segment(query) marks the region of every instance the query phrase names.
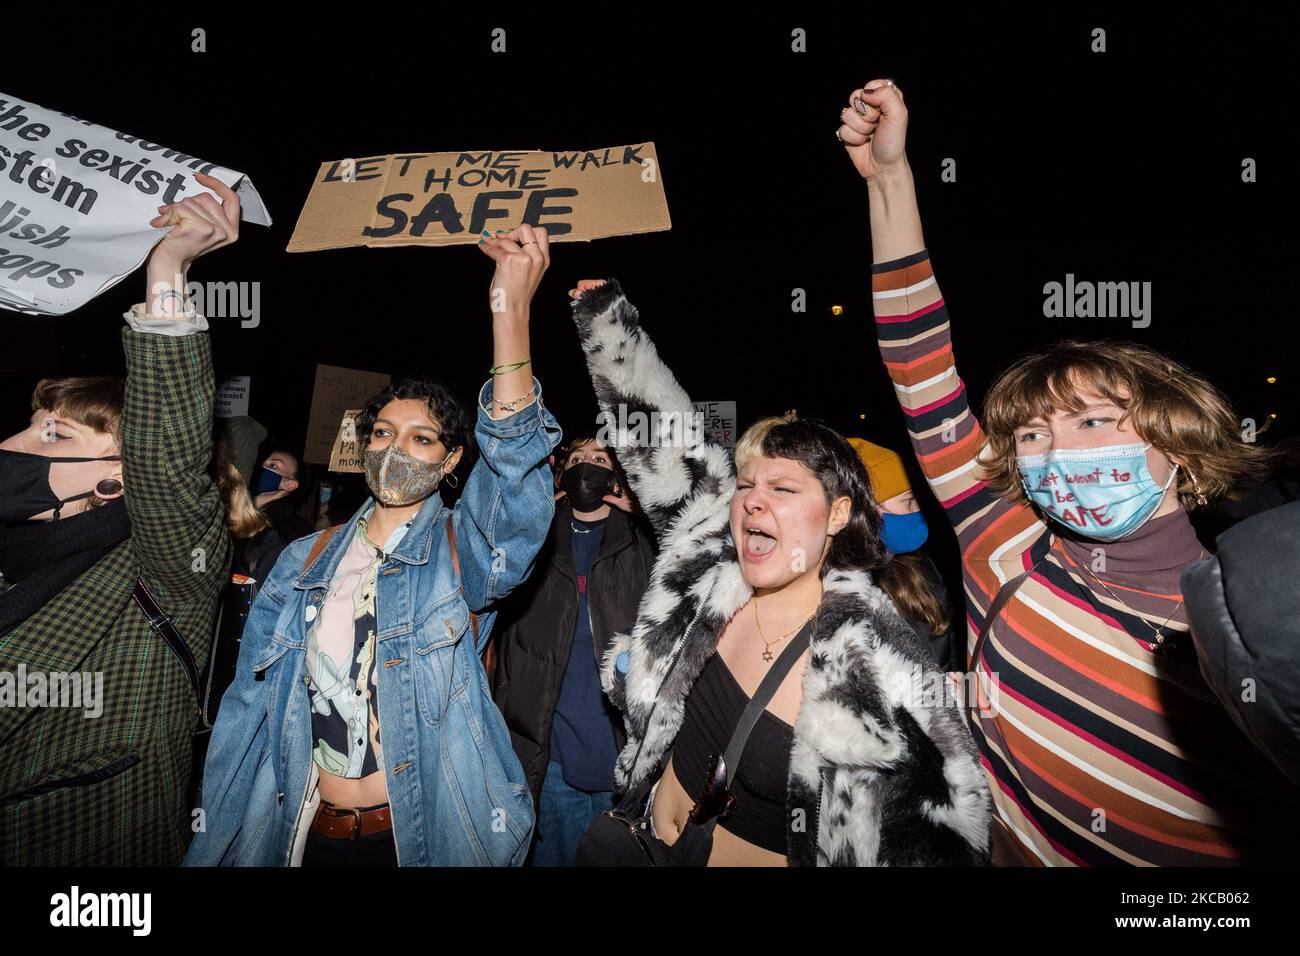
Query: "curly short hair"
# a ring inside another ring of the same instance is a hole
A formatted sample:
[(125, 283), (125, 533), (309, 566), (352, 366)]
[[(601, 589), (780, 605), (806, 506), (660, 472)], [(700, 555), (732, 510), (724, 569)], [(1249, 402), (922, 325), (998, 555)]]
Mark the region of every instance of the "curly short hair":
[(1018, 360), (997, 378), (984, 401), (982, 424), (988, 443), (980, 462), (990, 490), (1009, 501), (1027, 501), (1016, 464), (1015, 431), (1036, 419), (1047, 420), (1056, 411), (1078, 412), (1086, 408), (1083, 392), (1093, 392), (1121, 409), (1137, 436), (1157, 449), (1186, 463), (1178, 472), (1176, 491), (1189, 511), (1197, 506), (1199, 494), (1210, 500), (1228, 495), (1248, 478), (1272, 469), (1279, 454), (1244, 438), (1242, 422), (1223, 393), (1203, 377), (1157, 351), (1131, 342), (1065, 340)]
[(424, 403), (430, 418), (439, 425), (439, 438), (449, 453), (459, 447), (466, 449), (461, 458), (461, 463), (468, 459), (473, 449), (472, 422), (467, 410), (444, 384), (429, 380), (405, 379), (388, 385), (370, 399), (356, 422), (357, 434), (361, 449), (368, 447), (376, 419), (385, 405), (394, 400), (418, 400)]

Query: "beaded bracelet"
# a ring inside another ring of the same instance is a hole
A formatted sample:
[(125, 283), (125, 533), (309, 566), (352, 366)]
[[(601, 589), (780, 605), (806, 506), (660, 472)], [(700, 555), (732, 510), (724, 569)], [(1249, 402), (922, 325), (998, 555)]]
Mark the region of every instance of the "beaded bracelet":
[(494, 376), (514, 371), (519, 369), (529, 364), (530, 359), (526, 359), (519, 362), (498, 366), (493, 366), (489, 368), (489, 374)]

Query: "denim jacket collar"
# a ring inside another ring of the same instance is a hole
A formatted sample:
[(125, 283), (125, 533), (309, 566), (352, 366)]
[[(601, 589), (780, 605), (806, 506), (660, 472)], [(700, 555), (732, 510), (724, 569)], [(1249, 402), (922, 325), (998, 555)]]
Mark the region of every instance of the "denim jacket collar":
[[(405, 536), (388, 558), (410, 565), (423, 565), (428, 563), (432, 549), (433, 535), (444, 523), (447, 510), (442, 501), (441, 495), (436, 489), (423, 503)], [(327, 587), (334, 575), (342, 556), (352, 539), (361, 520), (369, 516), (375, 506), (373, 497), (367, 499), (347, 523), (341, 527), (313, 562), (299, 576), (293, 586), (298, 590)]]

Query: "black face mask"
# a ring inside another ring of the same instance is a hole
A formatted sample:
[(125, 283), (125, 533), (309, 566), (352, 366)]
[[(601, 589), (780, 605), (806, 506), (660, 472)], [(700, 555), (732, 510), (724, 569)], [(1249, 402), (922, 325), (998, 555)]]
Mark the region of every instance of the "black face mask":
[(95, 491), (90, 491), (60, 500), (50, 487), (49, 476), (51, 464), (61, 462), (120, 461), (122, 456), (84, 457), (50, 457), (28, 453), (0, 450), (0, 523), (15, 523), (27, 520), (50, 509), (54, 510), (54, 519), (58, 519), (63, 506), (69, 503), (91, 497)]
[(588, 463), (583, 462), (569, 466), (561, 476), (560, 488), (565, 491), (572, 506), (576, 511), (589, 512), (594, 511), (602, 505), (604, 496), (613, 492), (615, 477), (612, 470)]

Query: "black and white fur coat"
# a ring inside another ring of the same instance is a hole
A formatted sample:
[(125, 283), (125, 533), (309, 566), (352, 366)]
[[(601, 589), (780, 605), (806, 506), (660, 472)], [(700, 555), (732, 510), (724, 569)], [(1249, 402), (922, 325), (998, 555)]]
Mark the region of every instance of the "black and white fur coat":
[[(787, 809), (788, 862), (792, 865), (980, 865), (989, 862), (991, 799), (977, 753), (959, 705), (918, 692), (918, 685), (944, 686), (945, 680), (929, 653), (867, 572), (828, 571), (823, 580), (823, 598), (816, 614), (789, 767)], [(698, 438), (685, 440), (681, 425), (693, 409), (686, 394), (662, 361), (616, 281), (611, 280), (574, 303), (574, 316), (602, 414), (606, 443), (616, 450), (641, 506), (655, 530), (660, 550), (631, 634), (617, 634), (600, 668), (603, 688), (624, 714), (628, 740), (615, 768), (616, 789), (627, 792), (659, 774), (681, 726), (687, 696), (730, 620), (750, 599), (728, 523), (736, 477), (729, 450)], [(650, 412), (658, 412), (661, 434), (650, 434)]]

